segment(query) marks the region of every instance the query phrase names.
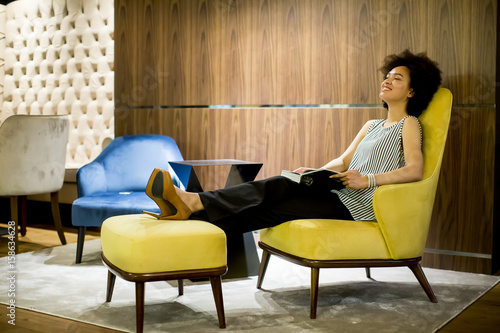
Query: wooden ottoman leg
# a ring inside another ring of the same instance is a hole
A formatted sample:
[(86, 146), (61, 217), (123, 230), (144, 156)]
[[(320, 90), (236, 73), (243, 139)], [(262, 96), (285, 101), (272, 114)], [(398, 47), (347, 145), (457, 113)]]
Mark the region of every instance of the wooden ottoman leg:
[(215, 302), (218, 316), (219, 323), (219, 327), (222, 328), (226, 328), (225, 318), (222, 293), (221, 278), (220, 276), (216, 276), (214, 277), (210, 277), (210, 280), (214, 297)]
[(111, 302), (112, 297), (113, 293), (116, 276), (110, 271), (108, 271), (107, 291), (106, 298), (106, 302)]
[(142, 333), (143, 331), (144, 317), (144, 310), (145, 288), (145, 283), (143, 282), (137, 282), (135, 283), (136, 289), (136, 327), (137, 333)]
[(319, 273), (319, 268), (311, 268), (311, 291), (310, 289), (311, 297), (310, 312), (310, 316), (311, 320), (316, 318), (317, 306), (318, 295)]
[(181, 296), (183, 295), (183, 279), (178, 279), (178, 295)]
[(365, 269), (366, 275), (368, 279), (371, 279), (371, 272), (370, 267), (365, 267)]

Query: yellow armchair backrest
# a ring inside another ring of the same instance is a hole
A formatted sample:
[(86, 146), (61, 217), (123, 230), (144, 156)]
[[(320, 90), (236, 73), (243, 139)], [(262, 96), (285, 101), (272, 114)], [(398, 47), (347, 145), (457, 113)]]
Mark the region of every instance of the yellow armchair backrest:
[(412, 183), (388, 185), (381, 186), (376, 190), (373, 201), (375, 214), (388, 247), (392, 259), (405, 259), (418, 257), (422, 255), (425, 247), (440, 171), (451, 115), (452, 95), (448, 89), (440, 88), (436, 93), (428, 107), (419, 118), (422, 127), (423, 138), (424, 176), (422, 181)]

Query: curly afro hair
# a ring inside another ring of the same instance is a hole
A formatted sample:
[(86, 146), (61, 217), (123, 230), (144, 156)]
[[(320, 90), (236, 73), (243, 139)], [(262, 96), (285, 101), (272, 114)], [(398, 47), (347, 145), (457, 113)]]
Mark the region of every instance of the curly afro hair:
[[(407, 49), (401, 53), (389, 55), (384, 59), (383, 64), (380, 70), (383, 74), (385, 79), (386, 75), (395, 67), (404, 66), (408, 68), (410, 73), (410, 87), (414, 92), (414, 96), (408, 100), (407, 110), (408, 114), (417, 117), (426, 109), (434, 94), (440, 86), (442, 80), (441, 73), (437, 63), (428, 58), (426, 53), (422, 53), (414, 54)], [(384, 107), (388, 108), (388, 104), (384, 102)]]

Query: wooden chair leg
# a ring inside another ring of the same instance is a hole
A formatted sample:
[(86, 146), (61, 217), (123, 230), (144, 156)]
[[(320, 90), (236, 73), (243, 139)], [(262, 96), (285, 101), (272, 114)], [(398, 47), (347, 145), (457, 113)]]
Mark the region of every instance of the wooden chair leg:
[(368, 279), (371, 279), (371, 274), (370, 267), (365, 267), (365, 269), (366, 275)]
[(222, 328), (226, 328), (224, 309), (223, 303), (222, 288), (221, 279), (220, 275), (215, 277), (210, 277), (210, 280), (211, 284), (217, 311), (219, 323), (219, 327)]
[(269, 252), (265, 250), (263, 250), (262, 257), (259, 269), (258, 277), (257, 286), (258, 289), (262, 289), (261, 288), (265, 274), (266, 272), (270, 257), (271, 256)]
[(311, 297), (310, 312), (310, 316), (311, 320), (316, 318), (317, 306), (318, 295), (319, 275), (319, 268), (311, 268)]
[(82, 226), (80, 226), (78, 230), (77, 244), (76, 257), (75, 263), (77, 264), (81, 263), (82, 259), (83, 249), (85, 237), (86, 229), (86, 227)]
[[(17, 227), (16, 230), (20, 228), (21, 236), (26, 236), (27, 220), (27, 196), (12, 196), (10, 198), (11, 216), (11, 220), (15, 222)], [(19, 199), (21, 202), (21, 213), (19, 216)]]
[(137, 333), (142, 333), (143, 331), (144, 319), (144, 311), (145, 289), (145, 283), (143, 282), (137, 282), (135, 283), (136, 289), (136, 329)]
[(108, 271), (107, 291), (106, 296), (106, 302), (111, 302), (112, 297), (113, 293), (116, 276), (110, 271)]
[(16, 196), (12, 196), (14, 197), (10, 197), (11, 218), (12, 221), (14, 221), (14, 242), (15, 250), (14, 248), (16, 255), (18, 252), (18, 236), (19, 232), (18, 205), (18, 197)]
[(424, 273), (420, 264), (419, 262), (418, 264), (414, 265), (408, 266), (412, 271), (417, 279), (429, 298), (433, 303), (438, 303), (438, 301), (433, 291), (432, 290), (430, 285)]
[(26, 236), (27, 230), (27, 196), (20, 196), (21, 204), (21, 213), (20, 217), (21, 227), (21, 236)]
[(58, 192), (52, 192), (51, 195), (51, 205), (54, 222), (60, 240), (62, 245), (66, 245), (66, 241), (62, 225), (59, 206), (59, 199)]
[(179, 296), (183, 295), (183, 279), (178, 279), (178, 292)]

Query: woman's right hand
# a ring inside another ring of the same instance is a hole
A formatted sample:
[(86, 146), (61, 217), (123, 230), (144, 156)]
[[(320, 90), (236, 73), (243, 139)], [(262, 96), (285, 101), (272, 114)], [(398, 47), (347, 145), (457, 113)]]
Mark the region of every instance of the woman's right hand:
[(316, 169), (312, 168), (304, 167), (300, 167), (294, 170), (293, 171), (293, 172), (301, 174), (305, 172), (305, 171), (314, 170)]

